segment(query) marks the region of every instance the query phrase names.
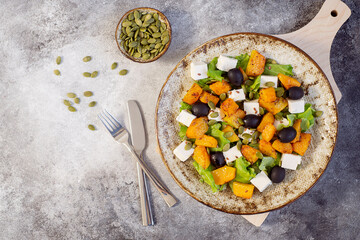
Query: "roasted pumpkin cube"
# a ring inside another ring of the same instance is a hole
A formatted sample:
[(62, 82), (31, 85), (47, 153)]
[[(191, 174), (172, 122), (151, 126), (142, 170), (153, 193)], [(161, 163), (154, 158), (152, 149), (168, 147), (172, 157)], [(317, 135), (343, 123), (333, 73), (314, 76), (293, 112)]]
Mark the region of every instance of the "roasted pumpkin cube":
[(220, 107), (223, 111), (226, 114), (224, 115), (230, 116), (236, 112), (239, 107), (233, 99), (229, 98), (228, 98), (223, 102), (222, 103)]
[(298, 142), (300, 138), (301, 130), (301, 124), (302, 120), (301, 119), (297, 119), (297, 121), (296, 119), (293, 125), (294, 130), (295, 129), (297, 133), (295, 138), (290, 142), (293, 143)]
[(252, 197), (254, 189), (254, 185), (250, 184), (242, 183), (234, 181), (233, 184), (232, 188), (233, 192), (235, 195), (243, 198), (250, 199)]
[(224, 133), (228, 132), (232, 132), (233, 134), (232, 136), (227, 138), (229, 140), (231, 141), (229, 142), (235, 142), (239, 141), (239, 137), (235, 134), (233, 127), (232, 127), (229, 125), (228, 125), (222, 130)]
[(234, 115), (224, 117), (223, 120), (231, 126), (235, 128), (239, 128), (241, 125), (239, 121), (239, 119), (243, 119), (246, 115), (246, 114), (243, 110), (239, 109), (233, 114)]
[(210, 163), (210, 156), (207, 151), (206, 147), (202, 146), (197, 146), (194, 150), (193, 158), (203, 169), (207, 169), (209, 167)]
[(234, 179), (235, 177), (236, 172), (236, 168), (230, 167), (225, 165), (225, 166), (222, 167), (212, 171), (211, 173), (212, 173), (215, 183), (215, 184), (220, 185), (222, 185)]
[(250, 57), (246, 70), (246, 74), (249, 76), (256, 76), (260, 75), (264, 72), (265, 68), (266, 58), (257, 51), (255, 50), (254, 49), (251, 53)]
[(242, 155), (246, 158), (246, 160), (252, 164), (256, 162), (258, 160), (258, 156), (257, 158), (256, 154), (258, 152), (260, 151), (256, 149), (252, 147), (251, 147), (248, 145), (242, 145), (241, 151)]
[(274, 102), (276, 99), (276, 93), (274, 88), (272, 87), (268, 87), (270, 88), (264, 88), (260, 90), (260, 98), (265, 102)]
[(199, 117), (201, 118), (197, 118), (192, 121), (186, 132), (186, 135), (188, 138), (195, 139), (201, 138), (208, 130), (208, 122), (206, 117)]
[(278, 139), (273, 142), (272, 147), (279, 152), (283, 153), (287, 153), (291, 154), (293, 150), (292, 147), (291, 143), (283, 143)]
[(197, 139), (196, 138), (195, 144), (199, 146), (202, 146), (214, 148), (217, 147), (217, 141), (214, 137), (206, 135), (203, 135), (203, 136)]
[(203, 91), (200, 97), (200, 101), (207, 104), (210, 101), (214, 103), (216, 106), (220, 99), (216, 96), (209, 93), (205, 91)]
[(263, 116), (261, 121), (257, 128), (257, 129), (259, 132), (263, 132), (264, 129), (267, 124), (273, 124), (275, 120), (275, 119), (272, 113), (269, 112), (267, 113)]
[(304, 155), (310, 144), (311, 140), (311, 134), (307, 133), (301, 133), (300, 135), (300, 139), (299, 141), (292, 144), (293, 148), (293, 151), (297, 153), (302, 156)]
[(275, 159), (277, 158), (276, 150), (273, 148), (271, 143), (267, 141), (266, 141), (263, 139), (262, 138), (259, 142), (259, 149), (264, 155), (269, 156)]
[(281, 73), (279, 73), (278, 76), (279, 79), (282, 84), (286, 90), (287, 90), (292, 87), (299, 87), (301, 86), (300, 81), (299, 83), (296, 79), (289, 76), (285, 75)]
[(210, 88), (215, 94), (220, 95), (220, 94), (228, 92), (230, 89), (231, 91), (231, 87), (229, 83), (223, 80), (224, 81), (219, 81), (214, 83), (209, 86)]
[(264, 108), (269, 112), (273, 114), (274, 115), (278, 113), (284, 109), (288, 104), (287, 100), (281, 97), (279, 98), (278, 98), (273, 102), (265, 102), (263, 99), (259, 98), (259, 105)]
[(266, 141), (270, 142), (271, 140), (274, 136), (276, 132), (276, 129), (274, 125), (272, 124), (267, 124), (264, 129), (262, 133), (262, 139), (264, 139)]
[(184, 102), (189, 104), (191, 105), (195, 103), (200, 97), (200, 96), (203, 91), (203, 90), (198, 84), (194, 83), (191, 88), (190, 88), (186, 94), (183, 99)]
[(245, 72), (240, 66), (239, 69), (241, 72), (242, 73), (244, 82), (248, 80), (248, 77)]

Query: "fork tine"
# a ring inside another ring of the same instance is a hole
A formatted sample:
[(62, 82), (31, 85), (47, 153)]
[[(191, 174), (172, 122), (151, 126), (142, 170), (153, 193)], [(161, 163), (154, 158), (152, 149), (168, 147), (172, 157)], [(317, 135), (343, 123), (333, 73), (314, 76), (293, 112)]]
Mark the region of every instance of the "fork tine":
[[(107, 116), (110, 121), (117, 127), (123, 128), (122, 127), (122, 126), (118, 120), (105, 109), (104, 108), (104, 112), (105, 112), (109, 115)], [(118, 123), (118, 126), (117, 125)]]
[(98, 114), (99, 119), (100, 119), (103, 124), (107, 129), (111, 134), (114, 130), (113, 126), (111, 125), (103, 115), (101, 112), (100, 114)]

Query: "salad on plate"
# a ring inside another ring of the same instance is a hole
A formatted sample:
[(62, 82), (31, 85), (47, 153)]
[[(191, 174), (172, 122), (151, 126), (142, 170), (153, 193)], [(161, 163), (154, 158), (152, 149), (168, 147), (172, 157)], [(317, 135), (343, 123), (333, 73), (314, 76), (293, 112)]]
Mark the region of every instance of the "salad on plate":
[(229, 56), (221, 55), (213, 59), (210, 63), (200, 62), (192, 62), (190, 66), (190, 73), (195, 82), (184, 96), (180, 105), (180, 112), (176, 119), (180, 126), (178, 134), (182, 142), (172, 151), (180, 161), (186, 161), (192, 157), (194, 167), (200, 176), (200, 180), (210, 186), (213, 192), (222, 191), (228, 184), (236, 196), (248, 199), (252, 197), (255, 187), (261, 192), (274, 183), (279, 183), (284, 180), (287, 170), (296, 171), (301, 165), (302, 157), (311, 143), (311, 134), (306, 132), (314, 125), (316, 117), (320, 117), (323, 112), (314, 110), (311, 103), (306, 103), (303, 98), (304, 91), (299, 80), (293, 77), (293, 69), (291, 65), (278, 64), (275, 60), (269, 59), (254, 49), (250, 55), (246, 53), (236, 56)]

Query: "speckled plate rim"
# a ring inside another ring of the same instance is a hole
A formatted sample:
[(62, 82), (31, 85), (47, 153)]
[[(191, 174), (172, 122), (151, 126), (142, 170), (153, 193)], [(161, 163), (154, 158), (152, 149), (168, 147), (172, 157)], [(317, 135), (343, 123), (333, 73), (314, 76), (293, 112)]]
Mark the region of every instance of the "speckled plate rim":
[(328, 79), (323, 71), (320, 67), (308, 54), (298, 47), (291, 43), (287, 41), (277, 37), (270, 35), (252, 32), (239, 32), (236, 33), (225, 35), (212, 39), (200, 45), (183, 57), (169, 74), (159, 93), (155, 111), (155, 126), (156, 136), (158, 147), (159, 152), (161, 156), (162, 160), (172, 177), (175, 181), (185, 192), (198, 201), (203, 204), (214, 209), (224, 212), (232, 214), (241, 215), (251, 215), (264, 213), (280, 209), (299, 199), (301, 197), (305, 195), (319, 180), (327, 168), (327, 167), (330, 162), (336, 145), (338, 132), (338, 115), (337, 104), (335, 104), (336, 122), (336, 129), (335, 140), (331, 150), (331, 153), (327, 160), (326, 166), (314, 182), (309, 188), (302, 192), (296, 197), (292, 199), (280, 206), (270, 209), (263, 211), (253, 212), (255, 213), (240, 212), (222, 209), (215, 206), (210, 203), (207, 203), (198, 198), (187, 189), (175, 176), (168, 165), (160, 146), (160, 143), (158, 131), (158, 110), (160, 101), (163, 94), (163, 90), (172, 74), (187, 57), (196, 52), (205, 45), (223, 38), (228, 37), (239, 35), (250, 35), (261, 36), (271, 38), (275, 40), (280, 41), (288, 45), (297, 51), (304, 55), (316, 66), (320, 73), (326, 79), (326, 83), (331, 91), (332, 98), (335, 99), (335, 95), (331, 86)]

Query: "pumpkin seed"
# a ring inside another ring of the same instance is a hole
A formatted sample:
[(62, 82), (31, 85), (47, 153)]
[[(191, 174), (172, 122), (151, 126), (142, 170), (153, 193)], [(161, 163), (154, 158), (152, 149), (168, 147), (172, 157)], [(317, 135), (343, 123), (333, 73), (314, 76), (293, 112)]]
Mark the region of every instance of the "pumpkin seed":
[(209, 100), (208, 105), (212, 110), (215, 110), (216, 108), (215, 104), (211, 101), (210, 102)]
[(251, 101), (254, 97), (254, 94), (255, 93), (251, 92), (249, 94), (249, 98)]
[(142, 23), (143, 24), (141, 20), (139, 18), (135, 18), (135, 23), (140, 27), (142, 27)]
[(93, 102), (90, 102), (88, 106), (90, 107), (94, 107), (97, 103), (96, 101), (91, 101)]
[(69, 100), (63, 100), (64, 105), (69, 106), (73, 105), (72, 104)]
[(230, 148), (230, 144), (228, 143), (224, 145), (223, 150), (225, 152), (229, 150)]
[(80, 103), (80, 99), (79, 98), (75, 98), (74, 101), (77, 105), (78, 104)]
[(129, 20), (133, 20), (134, 18), (134, 13), (130, 13), (128, 16), (128, 18)]
[(133, 41), (129, 43), (129, 47), (133, 48), (137, 47), (138, 43), (134, 41)]
[(283, 119), (283, 115), (280, 111), (279, 113), (275, 114), (275, 116), (274, 116), (276, 120), (280, 121), (281, 120)]
[(210, 117), (215, 118), (219, 116), (218, 112), (214, 112), (210, 114)]
[(196, 144), (194, 144), (196, 143), (192, 144), (192, 148), (195, 149), (196, 148)]
[(248, 81), (245, 81), (245, 85), (247, 86), (251, 86), (253, 83), (254, 82), (250, 80), (246, 80)]
[(270, 87), (274, 87), (275, 85), (275, 83), (273, 82), (267, 82), (266, 81), (265, 86)]
[(156, 42), (156, 39), (155, 38), (151, 38), (148, 40), (149, 41), (147, 42), (152, 44)]
[(136, 9), (134, 12), (134, 16), (136, 19), (140, 18), (140, 14)]
[(238, 133), (241, 134), (244, 132), (244, 127), (242, 126), (240, 126), (238, 130)]
[(191, 142), (187, 142), (184, 148), (186, 150), (190, 150), (192, 147), (192, 143)]
[(111, 68), (112, 70), (116, 69), (118, 65), (117, 62), (114, 62), (111, 66)]
[(128, 27), (132, 25), (132, 22), (130, 21), (124, 21), (122, 24), (123, 27)]
[(97, 77), (98, 73), (98, 71), (95, 71), (91, 73), (91, 78), (93, 78)]
[(217, 123), (217, 121), (212, 119), (212, 121), (211, 119), (208, 123), (209, 126), (215, 125), (213, 124)]
[(75, 98), (76, 96), (76, 94), (74, 93), (67, 93), (67, 97), (71, 98)]
[(147, 14), (145, 17), (144, 21), (147, 21), (151, 19), (152, 17), (152, 15), (151, 14)]
[(259, 136), (259, 140), (262, 140), (262, 132)]
[(83, 58), (84, 63), (85, 62), (87, 62), (91, 61), (92, 57), (91, 59), (91, 56), (87, 56)]
[(72, 107), (74, 106), (70, 106), (69, 105), (68, 110), (72, 112), (76, 112), (77, 111), (76, 108)]
[(315, 117), (319, 117), (323, 115), (323, 111), (316, 111), (315, 113)]
[(250, 76), (248, 77), (250, 80), (254, 80), (256, 78), (251, 76)]
[(150, 54), (146, 53), (144, 54), (143, 55), (143, 59), (146, 60), (150, 58)]
[(126, 75), (128, 72), (128, 70), (124, 69), (120, 71), (119, 74), (122, 75)]
[(61, 61), (62, 60), (60, 56), (59, 55), (56, 59), (56, 64), (59, 65), (60, 65)]
[(249, 142), (249, 140), (247, 139), (243, 139), (242, 142), (243, 144), (247, 145)]
[(242, 85), (242, 89), (244, 92), (245, 95), (247, 92), (246, 86), (244, 85)]
[(238, 117), (238, 121), (240, 125), (244, 125), (244, 123), (243, 119), (239, 118)]
[(157, 43), (155, 46), (155, 49), (159, 49), (162, 45), (161, 43)]
[(231, 132), (228, 132), (224, 133), (224, 137), (227, 138), (229, 138), (233, 136), (234, 134), (234, 133), (230, 131)]
[(278, 97), (282, 97), (283, 96), (285, 91), (284, 88), (280, 87), (279, 87), (275, 89), (276, 93), (277, 98)]
[(242, 134), (242, 137), (245, 139), (249, 139), (253, 136), (249, 135), (251, 134), (246, 133)]
[(222, 101), (224, 101), (225, 100), (227, 96), (226, 93), (221, 93), (223, 94), (219, 94), (221, 95), (219, 96)]
[(90, 91), (86, 91), (82, 94), (86, 97), (90, 97), (93, 96), (93, 93)]
[(153, 16), (154, 19), (157, 20), (159, 19), (159, 17), (158, 13), (154, 13)]
[(236, 145), (238, 150), (241, 151), (242, 143), (241, 141), (238, 141)]
[(209, 148), (206, 148), (208, 154), (210, 155), (210, 151)]
[(87, 72), (84, 72), (83, 75), (85, 77), (91, 77), (91, 73)]
[(259, 106), (259, 111), (260, 115), (264, 115), (265, 111), (264, 112), (264, 108), (260, 107)]
[(95, 130), (95, 126), (91, 124), (90, 125), (89, 123), (88, 128), (93, 131)]
[(256, 157), (259, 159), (263, 159), (263, 154), (259, 151), (256, 152)]
[(157, 32), (156, 32), (152, 34), (152, 37), (155, 38), (159, 38), (163, 35), (161, 33)]
[(54, 74), (58, 76), (60, 76), (60, 72), (57, 68), (55, 71), (54, 69)]
[(252, 142), (248, 145), (256, 149), (259, 149), (259, 144), (255, 141), (256, 142)]
[(259, 137), (260, 133), (259, 131), (255, 131), (252, 136), (253, 139), (255, 140)]
[(159, 32), (159, 29), (155, 26), (150, 26), (149, 29), (150, 29), (155, 33)]
[(167, 36), (168, 37), (164, 37), (162, 40), (162, 44), (164, 45), (169, 42), (169, 37)]
[(141, 53), (138, 52), (134, 54), (135, 59), (136, 58), (140, 58), (141, 57)]

